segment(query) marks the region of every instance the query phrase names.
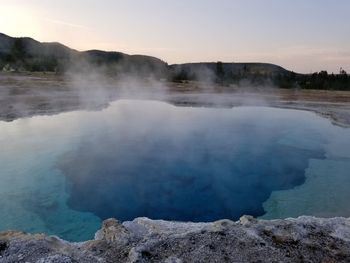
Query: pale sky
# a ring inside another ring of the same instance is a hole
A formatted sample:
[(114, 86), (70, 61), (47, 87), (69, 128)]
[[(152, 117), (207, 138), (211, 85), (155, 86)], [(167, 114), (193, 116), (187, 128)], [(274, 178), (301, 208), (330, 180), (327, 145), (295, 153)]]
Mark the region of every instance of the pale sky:
[(350, 0), (215, 0), (61, 0), (57, 1), (43, 0), (0, 0), (0, 32), (13, 36), (29, 36), (40, 41), (51, 42), (57, 41), (78, 50), (97, 49), (119, 51), (131, 54), (142, 54), (156, 56), (171, 64), (176, 63), (210, 61), (241, 62), (268, 62), (278, 64), (293, 71), (309, 73), (315, 71), (326, 70), (337, 73), (341, 66), (350, 73)]

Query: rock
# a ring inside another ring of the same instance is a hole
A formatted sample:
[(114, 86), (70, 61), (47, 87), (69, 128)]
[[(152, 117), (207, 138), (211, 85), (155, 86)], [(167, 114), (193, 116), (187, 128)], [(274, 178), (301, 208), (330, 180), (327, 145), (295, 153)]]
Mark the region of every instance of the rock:
[(258, 220), (249, 216), (244, 216), (237, 222), (222, 220), (210, 223), (190, 223), (153, 220), (146, 218), (136, 218), (135, 220), (122, 223), (114, 219), (108, 219), (103, 222), (102, 227), (96, 234), (96, 239), (80, 243), (71, 243), (55, 237), (50, 237), (43, 235), (35, 235), (11, 231), (0, 233), (0, 262), (8, 263), (13, 262), (133, 262), (172, 262), (176, 263), (185, 262), (350, 262), (350, 218), (333, 218), (325, 219), (305, 216), (293, 219), (277, 220)]
[(242, 216), (239, 220), (239, 223), (244, 226), (248, 226), (257, 222), (257, 218), (256, 220), (254, 217), (247, 215)]
[(109, 242), (109, 243), (114, 242), (118, 242), (127, 243), (130, 237), (129, 231), (117, 220), (113, 218), (109, 218), (111, 219), (104, 220), (102, 224), (102, 228), (98, 231), (96, 232), (95, 236), (95, 240), (103, 240)]

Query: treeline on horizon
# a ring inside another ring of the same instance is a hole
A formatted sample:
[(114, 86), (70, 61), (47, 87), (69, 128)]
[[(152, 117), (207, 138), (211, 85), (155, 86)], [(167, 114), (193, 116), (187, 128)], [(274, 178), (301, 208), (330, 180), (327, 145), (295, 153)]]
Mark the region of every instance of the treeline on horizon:
[[(214, 71), (212, 68), (214, 82), (226, 86), (232, 85), (243, 86), (274, 86), (280, 88), (290, 89), (294, 88), (309, 89), (332, 90), (350, 90), (350, 76), (345, 70), (341, 68), (338, 74), (331, 73), (330, 75), (327, 71), (322, 71), (309, 74), (302, 74), (287, 70), (275, 65), (263, 63), (235, 63), (241, 66), (241, 70), (232, 71), (225, 69), (225, 65), (229, 65), (233, 63), (216, 62)], [(183, 69), (172, 75), (172, 81), (176, 82), (193, 81), (201, 81), (202, 79), (201, 75), (188, 69)], [(208, 63), (197, 63), (198, 67), (202, 64), (208, 67)], [(259, 66), (258, 70), (255, 68)], [(209, 64), (214, 65), (214, 63)]]
[(350, 76), (346, 71), (341, 68), (337, 74), (322, 71), (309, 74), (302, 74), (293, 72), (276, 65), (264, 63), (225, 63), (221, 62), (207, 63), (192, 63), (173, 65), (169, 65), (165, 62), (159, 59), (152, 57), (139, 55), (133, 56), (117, 52), (109, 52), (94, 50), (83, 52), (79, 52), (68, 48), (58, 43), (41, 43), (28, 38), (12, 38), (5, 36), (8, 41), (8, 47), (2, 49), (0, 44), (0, 70), (4, 71), (27, 72), (54, 72), (58, 75), (70, 70), (74, 70), (78, 71), (82, 69), (81, 63), (74, 63), (77, 61), (83, 61), (94, 67), (102, 69), (107, 74), (113, 76), (120, 74), (138, 74), (142, 77), (152, 76), (158, 79), (163, 79), (174, 82), (187, 82), (194, 81), (215, 83), (219, 85), (228, 86), (232, 85), (241, 86), (272, 86), (289, 89), (295, 88), (308, 89), (333, 90), (350, 90)]

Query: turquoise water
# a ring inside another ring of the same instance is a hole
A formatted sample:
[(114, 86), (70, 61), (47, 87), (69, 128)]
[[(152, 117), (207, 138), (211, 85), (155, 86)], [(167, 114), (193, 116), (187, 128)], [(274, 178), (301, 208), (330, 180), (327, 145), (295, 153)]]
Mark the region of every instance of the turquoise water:
[(305, 214), (325, 216), (350, 216), (350, 208), (348, 204), (350, 181), (348, 173), (350, 166), (350, 130), (334, 126), (329, 121), (310, 112), (262, 107), (242, 107), (227, 109), (176, 107), (166, 103), (151, 101), (121, 100), (115, 102), (105, 110), (93, 112), (79, 111), (50, 116), (43, 116), (17, 120), (9, 123), (0, 122), (0, 230), (11, 229), (52, 234), (74, 241), (91, 239), (104, 218), (113, 217), (123, 220), (130, 220), (139, 216), (186, 221), (210, 221), (223, 218), (237, 219), (245, 213), (266, 218), (280, 218)]

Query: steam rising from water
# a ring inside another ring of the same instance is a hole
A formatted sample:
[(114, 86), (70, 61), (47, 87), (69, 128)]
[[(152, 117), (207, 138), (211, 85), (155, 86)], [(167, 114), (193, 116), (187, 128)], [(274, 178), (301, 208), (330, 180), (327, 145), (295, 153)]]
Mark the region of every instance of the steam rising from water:
[[(297, 148), (278, 143), (287, 131), (294, 129), (284, 118), (294, 122), (298, 122), (295, 115), (278, 110), (259, 108), (243, 108), (234, 110), (178, 108), (161, 103), (121, 101), (117, 103), (106, 112), (108, 118), (103, 122), (97, 122), (99, 129), (83, 140), (76, 150), (65, 155), (60, 167), (71, 183), (69, 204), (75, 209), (92, 212), (102, 218), (116, 217), (122, 220), (130, 220), (139, 216), (145, 216), (173, 220), (210, 221), (222, 218), (236, 219), (244, 214), (263, 215), (262, 202), (266, 200), (272, 190), (286, 189), (302, 183), (304, 179), (304, 171), (307, 167), (310, 158), (323, 158), (321, 147), (314, 149)], [(312, 130), (302, 133), (317, 144), (322, 143), (322, 138), (314, 137)], [(91, 119), (92, 124), (97, 120)]]
[[(273, 94), (276, 101), (279, 96), (279, 90), (272, 85), (256, 87), (251, 84), (249, 80), (244, 80), (244, 83), (221, 86), (216, 83), (216, 79), (215, 72), (204, 64), (196, 69), (194, 73), (197, 80), (180, 84), (168, 82), (166, 74), (160, 76), (149, 71), (149, 69), (142, 70), (142, 62), (140, 66), (141, 70), (134, 70), (127, 72), (119, 66), (96, 66), (85, 60), (81, 60), (71, 65), (71, 69), (64, 75), (69, 87), (77, 97), (82, 108), (94, 108), (108, 103), (116, 99), (147, 99), (165, 101), (169, 101), (180, 103), (184, 100), (203, 105), (224, 106), (233, 105), (266, 106), (270, 106), (270, 100), (265, 97), (261, 90), (268, 91), (270, 95)], [(235, 93), (230, 95), (230, 92), (237, 90)], [(109, 74), (110, 71), (118, 73)]]

